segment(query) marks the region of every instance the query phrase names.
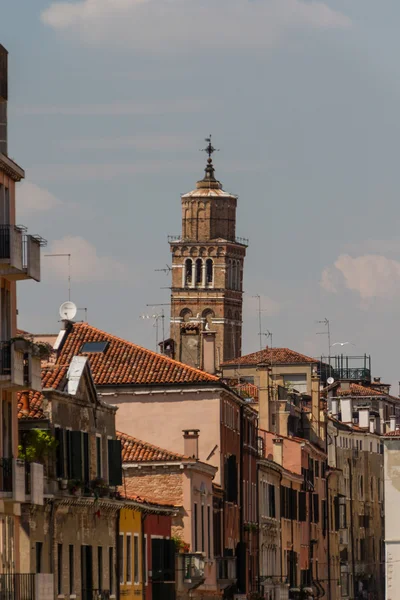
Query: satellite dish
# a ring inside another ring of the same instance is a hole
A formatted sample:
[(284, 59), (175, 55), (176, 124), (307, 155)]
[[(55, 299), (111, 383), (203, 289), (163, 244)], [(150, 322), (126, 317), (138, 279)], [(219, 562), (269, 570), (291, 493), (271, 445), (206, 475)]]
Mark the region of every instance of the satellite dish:
[(329, 377), (327, 380), (327, 382), (329, 385), (333, 384), (335, 380), (334, 379), (333, 377)]
[(75, 316), (77, 312), (77, 308), (75, 304), (74, 303), (70, 301), (66, 301), (60, 306), (59, 313), (61, 317), (62, 320), (72, 320)]

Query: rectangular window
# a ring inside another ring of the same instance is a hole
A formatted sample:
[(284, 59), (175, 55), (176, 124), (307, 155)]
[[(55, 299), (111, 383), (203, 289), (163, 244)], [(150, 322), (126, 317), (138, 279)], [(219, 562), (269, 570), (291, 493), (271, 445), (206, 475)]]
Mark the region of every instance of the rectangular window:
[(124, 582), (124, 535), (120, 533), (119, 537), (118, 556), (119, 578), (120, 583), (123, 584)]
[(114, 592), (114, 564), (113, 549), (111, 546), (109, 549), (109, 578), (110, 594), (112, 595)]
[(139, 585), (139, 537), (136, 533), (134, 536), (134, 583)]
[(74, 594), (74, 547), (73, 545), (69, 545), (69, 594), (72, 595)]
[(300, 492), (299, 493), (299, 521), (304, 523), (307, 519), (306, 500), (306, 492), (302, 491)]
[(102, 440), (101, 436), (97, 435), (96, 438), (96, 474), (97, 478), (101, 478), (102, 476)]
[(145, 535), (143, 539), (144, 548), (143, 549), (144, 563), (145, 561), (144, 569), (145, 581), (145, 585), (149, 584), (148, 583), (148, 558), (147, 539), (147, 535)]
[(211, 558), (211, 510), (209, 504), (207, 507), (207, 532), (208, 552), (208, 558)]
[(90, 478), (90, 474), (89, 451), (89, 437), (87, 432), (83, 432), (82, 434), (83, 444), (83, 451), (82, 449), (83, 457), (83, 482), (88, 483)]
[(126, 539), (126, 579), (127, 583), (131, 584), (132, 582), (132, 556), (131, 535), (127, 534)]
[(315, 470), (315, 477), (319, 477), (320, 475), (320, 464), (318, 460), (315, 460), (314, 466)]
[(201, 508), (201, 549), (204, 554), (205, 551), (205, 519), (204, 506), (202, 503)]
[(41, 573), (42, 571), (42, 551), (43, 543), (41, 542), (36, 542), (36, 573)]
[(56, 449), (56, 474), (57, 478), (65, 478), (65, 465), (64, 467), (65, 462), (64, 455), (64, 430), (59, 427), (55, 427), (55, 439), (57, 444)]
[(275, 497), (275, 486), (271, 484), (268, 484), (269, 505), (267, 511), (267, 515), (272, 518), (276, 518)]
[(313, 521), (314, 523), (318, 523), (319, 521), (319, 495), (317, 494), (313, 494)]
[(198, 508), (197, 503), (194, 503), (194, 521), (193, 525), (194, 529), (194, 551), (196, 552), (198, 549), (198, 512), (197, 514)]
[(101, 590), (103, 589), (103, 550), (102, 546), (99, 546), (98, 549), (98, 589)]
[(62, 595), (62, 577), (63, 573), (62, 568), (63, 567), (62, 562), (62, 544), (57, 544), (57, 583), (58, 595)]

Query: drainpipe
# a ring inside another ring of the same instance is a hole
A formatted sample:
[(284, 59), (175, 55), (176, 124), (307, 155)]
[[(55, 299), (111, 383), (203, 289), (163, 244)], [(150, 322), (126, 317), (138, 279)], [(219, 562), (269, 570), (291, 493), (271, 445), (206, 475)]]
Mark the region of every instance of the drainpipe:
[(330, 545), (330, 512), (329, 489), (329, 477), (331, 473), (326, 473), (326, 479), (325, 483), (326, 489), (326, 516), (327, 524), (326, 522), (327, 540), (327, 544), (328, 578), (328, 600), (331, 600), (332, 596), (331, 587), (331, 567), (330, 560), (331, 562)]
[[(244, 497), (243, 490), (244, 480), (243, 482), (244, 462), (244, 450), (243, 446), (244, 436), (244, 408), (241, 404), (240, 409), (240, 484), (239, 525), (239, 538), (241, 542), (245, 543), (244, 534), (244, 512), (243, 499)], [(246, 590), (240, 590), (240, 592), (245, 593)], [(247, 544), (245, 544), (246, 548), (246, 556), (247, 554)], [(245, 572), (247, 573), (248, 569), (246, 567)]]
[(353, 497), (352, 474), (352, 464), (351, 459), (347, 459), (349, 465), (350, 501), (350, 533), (352, 553), (352, 571), (354, 592), (354, 597), (358, 596), (357, 595), (357, 589), (355, 577), (355, 563), (354, 540), (353, 517)]
[(282, 527), (281, 506), (280, 502), (281, 496), (281, 491), (283, 475), (282, 476), (282, 471), (279, 471), (280, 478), (279, 493), (279, 516), (280, 538), (280, 580), (282, 584), (283, 582), (283, 558), (282, 539)]
[(51, 501), (50, 520), (50, 524), (49, 547), (49, 563), (50, 573), (55, 575), (54, 552), (54, 545), (55, 536), (54, 538), (55, 532), (55, 500)]
[(146, 513), (142, 511), (141, 516), (141, 545), (142, 567), (142, 600), (146, 600), (146, 584), (145, 586), (146, 578), (146, 561), (145, 550), (147, 553), (147, 543), (145, 549), (145, 536), (144, 529), (146, 517)]
[[(256, 475), (257, 473), (256, 482), (256, 512), (258, 524), (257, 535), (257, 543), (258, 565), (258, 574), (257, 581), (258, 583), (257, 588), (259, 594), (261, 590), (260, 576), (261, 574), (261, 562), (260, 541), (260, 530), (261, 526), (259, 508), (260, 510), (259, 501), (259, 475), (260, 465), (257, 459)], [(256, 436), (256, 440), (259, 438)]]
[(119, 557), (119, 544), (120, 522), (120, 508), (117, 512), (116, 521), (116, 567), (115, 571), (116, 573), (115, 584), (116, 596), (117, 600), (120, 600), (120, 577), (119, 566), (120, 562)]

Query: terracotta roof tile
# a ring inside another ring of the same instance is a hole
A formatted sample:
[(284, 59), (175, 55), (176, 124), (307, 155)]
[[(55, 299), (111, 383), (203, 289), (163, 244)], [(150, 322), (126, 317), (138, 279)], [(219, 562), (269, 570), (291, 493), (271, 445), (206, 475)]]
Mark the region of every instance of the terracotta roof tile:
[(384, 434), (384, 437), (399, 437), (400, 439), (400, 430), (395, 430), (397, 431), (391, 431)]
[(381, 391), (376, 390), (369, 387), (364, 386), (355, 383), (351, 383), (348, 389), (343, 389), (339, 388), (337, 391), (337, 396), (379, 396), (381, 397), (387, 395)]
[(119, 492), (122, 499), (131, 500), (144, 505), (149, 505), (154, 508), (159, 507), (163, 509), (167, 508), (172, 509), (176, 508), (175, 506), (167, 502), (160, 500), (155, 501), (146, 497), (137, 495), (131, 493), (127, 494), (124, 490), (122, 486), (119, 488)]
[(240, 357), (224, 362), (221, 366), (238, 365), (255, 365), (260, 363), (275, 364), (281, 364), (318, 363), (318, 360), (307, 356), (287, 348), (272, 348), (266, 347), (265, 349)]
[[(93, 379), (96, 385), (118, 385), (129, 384), (133, 385), (150, 384), (182, 384), (214, 382), (219, 381), (217, 377), (174, 360), (107, 333), (85, 323), (75, 323), (71, 331), (67, 334), (65, 342), (57, 359), (56, 365), (69, 365), (74, 355), (84, 354), (88, 356)], [(99, 342), (103, 341), (110, 342), (104, 352), (82, 353), (81, 348), (85, 342)]]
[[(44, 397), (42, 392), (30, 390), (20, 391), (17, 395), (18, 405), (18, 418), (22, 419), (27, 418), (35, 418), (40, 419), (45, 417), (43, 410), (43, 403)], [(57, 389), (62, 384), (67, 372), (67, 367), (54, 366), (54, 367), (49, 366), (42, 369), (42, 388), (45, 389), (53, 388)]]
[(172, 461), (191, 460), (183, 455), (174, 453), (138, 439), (123, 433), (117, 431), (117, 439), (121, 440), (122, 452), (122, 458), (123, 462), (153, 462), (158, 461), (162, 462), (167, 461)]

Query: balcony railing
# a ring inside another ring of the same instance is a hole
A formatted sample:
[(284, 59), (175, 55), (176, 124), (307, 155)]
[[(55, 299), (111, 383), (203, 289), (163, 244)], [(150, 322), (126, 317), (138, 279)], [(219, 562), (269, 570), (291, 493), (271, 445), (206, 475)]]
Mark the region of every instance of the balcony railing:
[(20, 226), (5, 224), (0, 225), (0, 275), (13, 280), (33, 279), (40, 282), (40, 247), (45, 246), (47, 242), (39, 236), (27, 235), (25, 226)]
[(220, 582), (235, 581), (237, 577), (236, 568), (236, 557), (222, 557), (217, 559), (217, 580)]
[(110, 591), (108, 590), (90, 589), (88, 590), (82, 590), (82, 600), (109, 600), (110, 598)]
[(199, 554), (187, 554), (183, 554), (184, 582), (190, 582), (194, 580), (204, 579), (204, 572), (205, 564), (204, 557)]
[(2, 341), (0, 344), (0, 387), (11, 389), (23, 389), (30, 388), (36, 391), (41, 391), (41, 361), (40, 357), (22, 351), (13, 343), (9, 341)]
[(18, 573), (16, 574), (0, 574), (0, 600), (41, 600), (36, 598), (35, 589), (35, 574), (24, 574)]

